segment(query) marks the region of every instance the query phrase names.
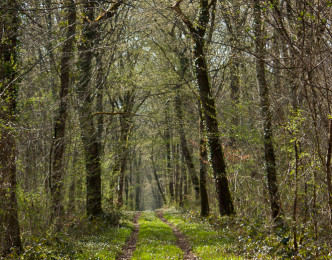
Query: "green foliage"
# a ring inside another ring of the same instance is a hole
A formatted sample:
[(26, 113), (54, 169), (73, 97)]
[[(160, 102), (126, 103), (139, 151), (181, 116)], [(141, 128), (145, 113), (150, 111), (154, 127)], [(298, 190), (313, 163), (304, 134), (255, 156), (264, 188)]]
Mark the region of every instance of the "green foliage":
[(29, 245), (24, 248), (24, 252), (19, 259), (35, 260), (40, 259), (72, 259), (75, 254), (75, 246), (71, 239), (63, 234), (59, 234), (53, 235), (49, 234), (47, 237), (43, 238), (36, 237), (32, 238), (28, 241)]
[(46, 220), (49, 216), (47, 204), (47, 195), (44, 189), (41, 188), (29, 191), (24, 191), (21, 186), (17, 186), (17, 200), (19, 211), (19, 218), (22, 228), (22, 232), (24, 236), (26, 232), (31, 232), (33, 236), (39, 236), (44, 234), (48, 223)]
[(175, 245), (176, 239), (170, 227), (165, 223), (156, 217), (155, 213), (151, 212), (144, 212), (139, 220), (140, 227), (140, 231), (138, 236), (138, 240), (137, 247), (133, 255), (133, 259), (182, 259), (183, 251)]
[[(198, 212), (191, 211), (184, 214), (178, 211), (172, 211), (167, 211), (164, 216), (169, 221), (176, 225), (179, 230), (185, 234), (191, 243), (194, 253), (202, 259), (241, 259), (245, 258), (264, 259), (290, 259), (295, 256), (293, 245), (292, 229), (288, 228), (292, 223), (286, 219), (284, 226), (278, 229), (274, 229), (261, 218), (239, 219), (228, 217), (218, 217), (212, 215), (205, 219), (201, 219)], [(314, 240), (314, 233), (309, 229), (301, 227), (302, 231), (299, 237), (301, 241), (297, 255), (303, 259), (328, 259), (329, 253), (328, 245), (323, 243), (317, 244)]]
[(44, 237), (38, 236), (30, 237), (25, 243), (26, 245), (23, 252), (20, 256), (14, 255), (11, 256), (7, 259), (37, 260), (42, 259), (115, 259), (121, 252), (123, 246), (130, 236), (134, 227), (131, 221), (132, 219), (132, 213), (122, 214), (121, 221), (118, 217), (120, 213), (118, 212), (105, 214), (97, 218), (90, 220), (86, 218), (80, 219), (73, 219), (64, 224), (66, 231), (63, 233), (54, 233), (50, 231)]
[(101, 232), (97, 233), (99, 235), (91, 235), (87, 236), (83, 239), (76, 243), (76, 246), (79, 252), (75, 255), (75, 259), (115, 259), (117, 255), (121, 252), (121, 249), (125, 242), (131, 234), (131, 225), (125, 225), (121, 227), (117, 227), (109, 228)]

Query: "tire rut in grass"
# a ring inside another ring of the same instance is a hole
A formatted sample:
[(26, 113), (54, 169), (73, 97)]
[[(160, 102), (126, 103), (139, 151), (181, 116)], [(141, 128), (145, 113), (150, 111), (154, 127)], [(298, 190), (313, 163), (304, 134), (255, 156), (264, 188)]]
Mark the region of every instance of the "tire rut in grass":
[(186, 260), (196, 260), (198, 259), (196, 255), (191, 251), (191, 247), (187, 239), (184, 234), (181, 233), (173, 224), (169, 222), (164, 218), (163, 213), (162, 211), (156, 211), (158, 217), (164, 222), (170, 226), (173, 231), (173, 232), (176, 237), (177, 241), (176, 243), (177, 245), (184, 253), (183, 259)]
[(141, 212), (137, 212), (134, 217), (134, 229), (129, 239), (126, 243), (122, 249), (122, 253), (115, 259), (118, 260), (128, 260), (132, 258), (132, 255), (135, 249), (136, 249), (137, 239), (139, 231), (139, 227), (138, 220), (141, 214)]

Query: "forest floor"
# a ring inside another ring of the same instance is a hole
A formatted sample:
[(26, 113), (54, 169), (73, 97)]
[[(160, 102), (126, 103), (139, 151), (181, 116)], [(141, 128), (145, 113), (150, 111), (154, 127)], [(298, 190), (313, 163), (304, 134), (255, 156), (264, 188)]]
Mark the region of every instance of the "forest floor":
[(122, 260), (131, 259), (132, 255), (136, 248), (138, 234), (139, 232), (139, 227), (138, 220), (141, 214), (141, 212), (137, 212), (134, 217), (134, 229), (130, 237), (127, 241), (125, 245), (122, 249), (122, 253), (115, 259), (120, 260)]
[[(227, 253), (221, 253), (222, 248), (218, 245), (225, 244), (225, 240), (209, 226), (202, 227), (202, 224), (193, 222), (191, 226), (187, 226), (179, 225), (180, 222), (185, 221), (186, 216), (179, 212), (174, 210), (164, 211), (160, 210), (155, 212), (151, 211), (137, 212), (125, 212), (121, 217), (121, 221), (117, 224), (112, 223), (112, 217), (108, 216), (93, 220), (82, 219), (66, 224), (68, 227), (64, 233), (51, 233), (43, 237), (32, 237), (25, 241), (24, 252), (19, 256), (9, 256), (8, 259), (29, 259), (33, 260), (44, 259), (84, 259), (105, 260), (112, 259), (121, 260), (132, 259), (136, 260), (153, 259), (159, 260), (170, 259), (243, 259), (234, 255)], [(200, 231), (192, 233), (190, 230), (195, 230)], [(198, 234), (200, 243), (197, 243)]]
[[(24, 252), (19, 256), (12, 256), (7, 259), (29, 259), (33, 260), (44, 259), (87, 259), (102, 260), (113, 259), (120, 260), (131, 259), (135, 260), (192, 259), (212, 260), (225, 259), (328, 259), (328, 249), (316, 251), (316, 257), (311, 257), (315, 251), (308, 251), (300, 253), (307, 258), (294, 257), (289, 237), (283, 237), (264, 229), (265, 227), (257, 222), (253, 223), (236, 222), (230, 218), (217, 218), (213, 216), (203, 219), (195, 212), (185, 212), (169, 209), (155, 211), (133, 212), (123, 212), (118, 216), (108, 215), (92, 220), (85, 219), (75, 220), (67, 224), (67, 229), (62, 233), (50, 233), (46, 236), (32, 237), (25, 241)], [(114, 219), (119, 219), (118, 223), (114, 223)]]

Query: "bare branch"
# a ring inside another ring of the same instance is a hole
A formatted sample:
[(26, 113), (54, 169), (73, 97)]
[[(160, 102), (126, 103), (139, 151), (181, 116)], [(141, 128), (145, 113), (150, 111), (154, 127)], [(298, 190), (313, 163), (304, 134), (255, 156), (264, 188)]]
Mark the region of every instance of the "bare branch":
[(117, 10), (124, 2), (124, 0), (118, 0), (117, 2), (113, 4), (110, 8), (100, 15), (93, 21), (96, 22), (113, 17), (115, 14)]
[(113, 115), (111, 116), (116, 115), (130, 114), (132, 113), (125, 112), (97, 112), (93, 114), (92, 115), (92, 116), (101, 115)]
[(215, 6), (217, 2), (216, 0), (212, 0), (208, 6), (208, 10), (210, 10), (211, 7), (214, 7), (215, 10)]
[(123, 115), (138, 116), (146, 116), (144, 115), (135, 113), (125, 112), (97, 112), (93, 114), (92, 115), (92, 116), (101, 115), (108, 115), (112, 116), (119, 115)]
[(175, 5), (171, 6), (171, 7), (179, 16), (183, 22), (187, 27), (192, 35), (193, 36), (198, 33), (198, 32), (192, 23), (188, 18), (183, 12), (180, 7), (180, 5), (183, 0), (178, 0)]

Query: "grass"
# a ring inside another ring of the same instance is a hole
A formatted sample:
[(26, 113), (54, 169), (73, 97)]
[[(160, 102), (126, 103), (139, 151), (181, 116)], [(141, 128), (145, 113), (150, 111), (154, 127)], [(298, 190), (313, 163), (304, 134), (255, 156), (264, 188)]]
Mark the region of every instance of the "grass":
[(170, 227), (159, 219), (154, 212), (144, 212), (141, 216), (139, 220), (140, 230), (138, 236), (138, 241), (136, 249), (133, 254), (133, 258), (131, 258), (135, 260), (154, 259), (159, 260), (166, 259), (183, 259), (183, 253), (181, 249), (176, 246), (176, 239)]
[(98, 218), (93, 220), (82, 219), (69, 224), (73, 226), (68, 228), (65, 233), (49, 234), (43, 237), (33, 237), (25, 242), (24, 252), (19, 256), (14, 256), (8, 259), (37, 260), (59, 259), (63, 260), (67, 259), (88, 260), (104, 260), (115, 259), (121, 252), (123, 246), (130, 236), (134, 228), (132, 221), (133, 212), (123, 217), (123, 220), (116, 226), (109, 224), (111, 223), (108, 219), (102, 218)]
[(179, 212), (170, 210), (165, 212), (164, 216), (167, 220), (175, 225), (188, 239), (192, 247), (193, 252), (201, 259), (217, 259), (244, 259), (240, 257), (233, 254), (232, 253), (234, 238), (229, 236), (225, 236), (224, 232), (214, 230), (209, 223), (205, 222), (192, 221)]
[(80, 250), (73, 258), (82, 260), (89, 259), (96, 259), (100, 260), (105, 259), (115, 259), (117, 255), (121, 252), (121, 248), (129, 237), (132, 231), (131, 227), (129, 225), (123, 226), (118, 228), (114, 227), (106, 229), (106, 230), (101, 232), (96, 235), (85, 236), (85, 237), (76, 243), (76, 247)]

